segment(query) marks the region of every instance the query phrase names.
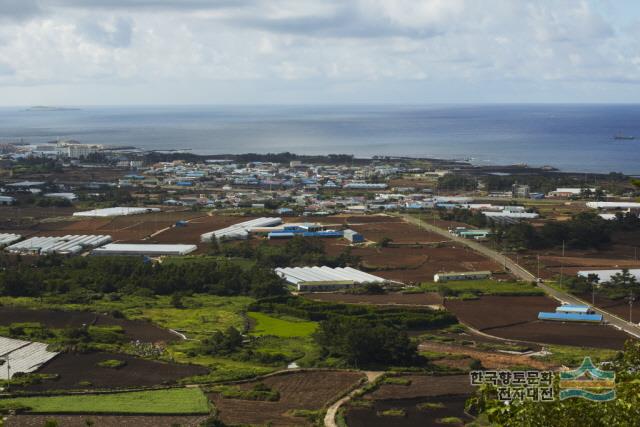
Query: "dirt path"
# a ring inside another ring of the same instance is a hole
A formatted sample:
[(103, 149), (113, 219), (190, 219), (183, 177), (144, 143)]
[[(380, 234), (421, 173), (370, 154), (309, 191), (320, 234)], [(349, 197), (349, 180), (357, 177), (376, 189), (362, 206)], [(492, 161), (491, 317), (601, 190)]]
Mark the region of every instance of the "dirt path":
[(480, 360), (484, 368), (495, 369), (500, 369), (507, 368), (511, 366), (522, 365), (526, 365), (538, 369), (544, 370), (557, 367), (553, 365), (539, 360), (534, 359), (527, 355), (522, 355), (493, 352), (464, 347), (434, 342), (424, 342), (419, 345), (419, 349), (425, 351), (432, 351), (441, 353), (458, 354), (462, 354)]
[(338, 427), (335, 421), (335, 419), (337, 412), (342, 405), (347, 402), (364, 387), (369, 384), (373, 382), (377, 379), (384, 374), (384, 372), (374, 371), (365, 371), (365, 373), (367, 380), (362, 386), (352, 391), (347, 395), (337, 401), (328, 408), (324, 419), (324, 423), (325, 427)]

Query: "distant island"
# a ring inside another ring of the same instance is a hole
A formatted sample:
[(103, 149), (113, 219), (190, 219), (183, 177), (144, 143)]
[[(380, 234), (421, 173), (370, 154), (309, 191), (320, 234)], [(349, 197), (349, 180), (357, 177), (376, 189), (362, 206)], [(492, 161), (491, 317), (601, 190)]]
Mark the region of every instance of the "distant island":
[(67, 107), (45, 106), (33, 106), (28, 108), (27, 107), (26, 111), (33, 112), (43, 112), (64, 111), (78, 111), (82, 109), (78, 108)]

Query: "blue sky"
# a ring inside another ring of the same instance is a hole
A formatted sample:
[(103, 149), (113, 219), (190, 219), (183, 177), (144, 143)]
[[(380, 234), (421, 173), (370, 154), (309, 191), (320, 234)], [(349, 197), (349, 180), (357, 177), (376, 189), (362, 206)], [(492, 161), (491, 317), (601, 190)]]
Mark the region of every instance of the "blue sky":
[(393, 104), (515, 102), (639, 102), (640, 85), (640, 1), (521, 0), (35, 0), (0, 0), (0, 105), (199, 104), (273, 104), (360, 103)]

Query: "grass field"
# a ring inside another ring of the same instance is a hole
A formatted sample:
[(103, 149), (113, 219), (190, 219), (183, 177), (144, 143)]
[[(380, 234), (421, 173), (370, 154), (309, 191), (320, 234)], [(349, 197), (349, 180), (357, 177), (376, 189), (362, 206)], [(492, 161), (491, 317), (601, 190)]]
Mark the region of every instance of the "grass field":
[(581, 348), (555, 345), (551, 345), (547, 346), (547, 350), (551, 352), (551, 355), (538, 358), (541, 360), (548, 361), (573, 368), (579, 366), (585, 357), (590, 357), (594, 363), (598, 363), (606, 361), (610, 361), (614, 360), (619, 351), (605, 349), (591, 348)]
[(116, 310), (122, 312), (130, 320), (149, 320), (162, 327), (177, 330), (192, 338), (200, 338), (208, 336), (215, 330), (224, 330), (233, 325), (241, 331), (244, 327), (244, 320), (241, 314), (254, 299), (247, 297), (225, 297), (202, 294), (182, 297), (184, 308), (176, 308), (171, 305), (171, 298), (167, 296), (144, 297), (125, 295), (120, 299), (115, 301), (105, 298), (93, 301), (89, 304), (83, 304), (61, 303), (52, 299), (39, 299), (23, 297), (14, 298), (8, 297), (0, 297), (0, 305), (16, 305), (35, 309), (84, 310), (107, 313)]
[(253, 329), (252, 334), (259, 336), (270, 335), (286, 338), (299, 337), (309, 337), (317, 328), (317, 323), (308, 321), (296, 320), (285, 320), (280, 318), (276, 318), (259, 312), (251, 312), (247, 315), (253, 319), (256, 323)]
[(459, 296), (463, 297), (477, 295), (501, 295), (508, 296), (525, 295), (529, 296), (536, 295), (544, 295), (544, 291), (532, 284), (519, 282), (501, 282), (488, 279), (486, 280), (454, 281), (442, 283), (423, 283), (421, 286), (425, 291), (434, 292), (445, 289), (453, 296)]
[(134, 414), (138, 413), (151, 414), (207, 414), (210, 410), (207, 398), (199, 388), (182, 388), (163, 390), (125, 393), (42, 397), (33, 397), (1, 399), (0, 406), (11, 405), (22, 405), (30, 408), (30, 412), (37, 413), (111, 413)]
[[(188, 340), (179, 340), (167, 343), (161, 359), (173, 362), (203, 365), (212, 371), (207, 375), (186, 379), (186, 382), (228, 381), (247, 378), (268, 373), (286, 366), (289, 362), (294, 360), (301, 366), (315, 366), (320, 358), (320, 350), (310, 335), (317, 329), (317, 323), (287, 317), (277, 318), (259, 313), (248, 313), (255, 325), (255, 329), (252, 334), (255, 338), (251, 345), (253, 351), (262, 355), (271, 356), (282, 362), (272, 362), (240, 359), (201, 352), (201, 340), (208, 338), (217, 330), (224, 331), (231, 325), (241, 331), (245, 331), (247, 306), (256, 300), (248, 297), (224, 297), (202, 294), (182, 297), (183, 308), (173, 307), (170, 296), (145, 297), (126, 295), (115, 301), (107, 297), (93, 301), (89, 304), (80, 304), (60, 303), (53, 299), (20, 298), (0, 297), (0, 304), (45, 309), (85, 310), (107, 313), (117, 310), (124, 314), (128, 319), (137, 320), (147, 319), (162, 327), (176, 330), (186, 335)], [(107, 350), (118, 352), (116, 347)]]

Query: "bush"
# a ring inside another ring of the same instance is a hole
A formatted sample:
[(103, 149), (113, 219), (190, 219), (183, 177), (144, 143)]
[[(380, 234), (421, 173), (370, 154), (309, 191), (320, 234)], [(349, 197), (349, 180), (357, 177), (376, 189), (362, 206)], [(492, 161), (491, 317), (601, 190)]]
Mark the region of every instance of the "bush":
[(97, 366), (105, 368), (116, 369), (126, 366), (126, 361), (114, 359), (107, 359), (109, 360), (102, 361), (98, 363), (97, 362)]
[(406, 411), (402, 409), (390, 409), (386, 410), (377, 412), (377, 416), (396, 417), (405, 417), (406, 415)]
[(437, 409), (441, 409), (446, 407), (443, 403), (437, 402), (425, 402), (416, 405), (416, 408), (421, 411), (425, 411)]

